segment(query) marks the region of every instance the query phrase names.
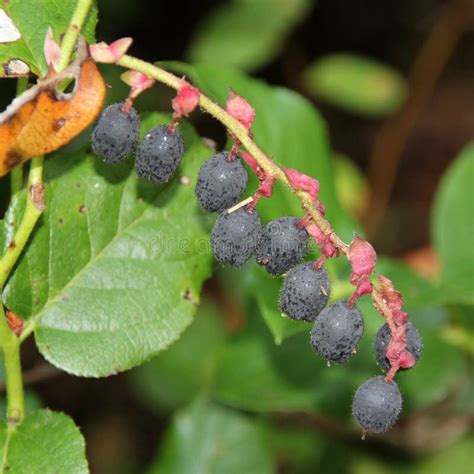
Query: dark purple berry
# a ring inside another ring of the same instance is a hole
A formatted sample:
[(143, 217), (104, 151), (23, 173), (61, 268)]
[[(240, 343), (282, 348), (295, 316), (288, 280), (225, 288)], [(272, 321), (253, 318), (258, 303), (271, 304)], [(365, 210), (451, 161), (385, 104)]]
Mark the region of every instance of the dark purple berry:
[(241, 208), (231, 213), (225, 211), (220, 214), (215, 223), (211, 236), (211, 244), (215, 257), (221, 264), (230, 266), (239, 267), (245, 264), (254, 252), (262, 230), (260, 218), (256, 210), (250, 213), (245, 208)]
[(201, 167), (197, 181), (195, 191), (198, 200), (202, 209), (211, 212), (220, 212), (233, 206), (238, 202), (247, 184), (248, 179), (248, 175), (239, 158), (229, 161), (229, 152), (222, 152), (208, 159)]
[(356, 347), (363, 333), (364, 325), (360, 312), (357, 306), (348, 307), (347, 301), (339, 301), (323, 309), (316, 320), (313, 328), (311, 332), (311, 344), (314, 350), (327, 360), (332, 362), (343, 363), (350, 359), (355, 352)]
[(386, 382), (383, 376), (377, 376), (368, 380), (361, 385), (356, 392), (353, 400), (352, 411), (353, 415), (363, 428), (374, 433), (383, 433), (389, 430), (397, 420), (401, 411), (402, 405), (402, 397), (399, 388), (395, 381)]
[(307, 252), (308, 244), (308, 234), (306, 230), (297, 226), (298, 219), (294, 217), (283, 217), (278, 219), (271, 221), (264, 229), (256, 250), (256, 258), (258, 263), (266, 268), (268, 272), (274, 275), (279, 275), (285, 273), (301, 261)]
[(315, 269), (315, 262), (308, 262), (298, 265), (289, 271), (284, 281), (280, 295), (280, 310), (294, 320), (314, 321), (326, 304), (330, 293), (330, 282), (325, 268)]
[(139, 178), (148, 180), (158, 184), (164, 183), (170, 180), (175, 173), (182, 159), (184, 151), (184, 144), (180, 133), (177, 131), (170, 133), (166, 124), (152, 129), (146, 134), (137, 147), (136, 155), (135, 168)]
[[(376, 336), (374, 344), (376, 360), (378, 364), (384, 372), (388, 372), (391, 366), (386, 356), (386, 354), (391, 337), (391, 333), (388, 324), (384, 324), (379, 330)], [(416, 327), (409, 321), (406, 326), (406, 350), (414, 356), (416, 362), (418, 361), (422, 353), (423, 345), (421, 336)], [(400, 368), (400, 370), (407, 370), (409, 369)]]
[(92, 150), (106, 162), (112, 164), (118, 163), (126, 157), (132, 150), (139, 136), (140, 128), (140, 121), (135, 109), (132, 106), (128, 112), (122, 111), (123, 103), (116, 103), (103, 110), (98, 120), (91, 137)]

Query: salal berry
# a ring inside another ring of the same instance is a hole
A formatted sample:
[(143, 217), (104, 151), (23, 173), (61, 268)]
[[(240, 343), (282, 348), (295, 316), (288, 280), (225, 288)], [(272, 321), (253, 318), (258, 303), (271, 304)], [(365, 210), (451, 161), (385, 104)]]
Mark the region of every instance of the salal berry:
[(280, 294), (280, 298), (279, 302), (281, 311), (293, 319), (297, 320), (314, 321), (326, 304), (330, 293), (330, 282), (325, 268), (315, 269), (315, 262), (308, 262), (300, 264), (289, 271), (284, 281)]
[(353, 415), (364, 429), (376, 433), (383, 433), (389, 430), (393, 425), (397, 419), (401, 411), (402, 405), (402, 397), (399, 388), (395, 381), (387, 382), (383, 376), (377, 376), (368, 380), (361, 385), (356, 392), (353, 400), (352, 411)]
[(307, 252), (308, 242), (308, 232), (303, 228), (297, 226), (298, 219), (294, 217), (283, 217), (278, 219), (271, 221), (264, 229), (256, 250), (256, 258), (258, 263), (265, 267), (268, 272), (274, 275), (279, 275), (284, 273), (300, 262)]
[[(391, 339), (391, 333), (387, 323), (379, 329), (374, 342), (375, 354), (377, 362), (384, 372), (388, 372), (390, 369), (390, 363), (386, 356), (387, 349)], [(416, 327), (409, 321), (406, 325), (406, 350), (413, 355), (416, 362), (420, 358), (423, 347), (422, 338)], [(409, 369), (400, 368), (400, 370), (407, 370)]]
[(117, 163), (124, 159), (132, 150), (139, 136), (140, 128), (140, 122), (136, 111), (132, 106), (127, 113), (122, 110), (123, 103), (116, 103), (103, 110), (98, 120), (91, 137), (92, 150), (106, 162), (113, 164)]
[(347, 301), (339, 301), (323, 309), (316, 320), (313, 328), (311, 332), (311, 344), (314, 350), (327, 360), (333, 362), (342, 363), (347, 361), (355, 352), (356, 347), (363, 333), (364, 327), (363, 319), (357, 306), (348, 307)]
[(201, 167), (197, 181), (195, 191), (198, 200), (202, 209), (211, 212), (220, 212), (233, 206), (238, 202), (247, 184), (248, 178), (247, 172), (239, 159), (229, 160), (229, 152), (222, 152), (208, 159)]
[(239, 267), (246, 263), (254, 252), (262, 230), (260, 218), (256, 210), (249, 212), (243, 207), (233, 212), (229, 213), (225, 211), (220, 214), (215, 223), (211, 236), (211, 244), (215, 257), (221, 264), (230, 266)]
[(168, 181), (172, 178), (181, 162), (184, 151), (184, 145), (182, 137), (178, 131), (169, 132), (167, 124), (162, 126), (156, 127), (149, 131), (140, 142), (137, 148), (136, 155), (135, 168), (138, 176), (143, 179), (146, 179), (158, 184), (164, 183)]

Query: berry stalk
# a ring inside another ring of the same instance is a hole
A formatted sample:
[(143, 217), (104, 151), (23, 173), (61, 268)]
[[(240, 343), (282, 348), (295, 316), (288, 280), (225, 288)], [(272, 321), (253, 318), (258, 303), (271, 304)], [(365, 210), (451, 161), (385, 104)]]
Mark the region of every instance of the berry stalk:
[[(210, 98), (201, 93), (199, 97), (199, 104), (201, 108), (210, 114), (225, 126), (236, 143), (242, 146), (251, 156), (268, 179), (279, 181), (289, 188), (299, 199), (303, 208), (310, 219), (313, 230), (318, 236), (318, 240), (330, 245), (333, 249), (332, 257), (341, 252), (351, 261), (350, 247), (335, 233), (330, 224), (323, 216), (321, 202), (300, 186), (292, 179), (288, 179), (288, 171), (280, 167), (258, 147), (252, 138), (248, 128)], [(374, 305), (378, 312), (386, 319), (393, 337), (397, 340), (400, 355), (405, 351), (405, 335), (404, 324), (396, 324), (396, 313), (387, 303), (385, 293), (379, 288), (371, 285), (368, 275), (373, 272), (373, 269), (353, 282), (358, 285), (356, 292), (360, 296), (367, 293), (371, 293)], [(128, 55), (123, 55), (116, 61), (117, 65), (139, 72), (178, 91), (184, 86), (191, 86), (187, 81), (159, 67)], [(392, 366), (392, 370), (387, 374), (386, 379), (392, 380), (400, 365), (395, 362)], [(306, 227), (309, 233), (310, 231), (310, 227)], [(356, 299), (352, 298), (351, 304)]]

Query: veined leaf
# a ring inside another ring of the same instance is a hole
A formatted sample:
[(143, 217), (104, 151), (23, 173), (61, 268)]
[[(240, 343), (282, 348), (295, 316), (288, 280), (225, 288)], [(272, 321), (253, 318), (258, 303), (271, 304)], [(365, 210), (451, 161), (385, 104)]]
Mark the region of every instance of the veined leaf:
[[(185, 130), (185, 154), (180, 173), (189, 177), (191, 184), (183, 184), (176, 178), (169, 185), (160, 186), (137, 180), (131, 161), (115, 166), (104, 164), (97, 157), (80, 153), (62, 157), (54, 156), (45, 164), (46, 212), (5, 291), (5, 302), (8, 307), (24, 318), (33, 316), (36, 324), (35, 336), (38, 347), (49, 362), (66, 371), (83, 376), (106, 376), (142, 363), (175, 341), (192, 320), (203, 281), (209, 276), (212, 259), (205, 222), (194, 198), (193, 186), (201, 161), (210, 154), (193, 131)], [(143, 123), (145, 131), (166, 119), (154, 114)]]
[(10, 472), (18, 474), (54, 474), (58, 473), (77, 474), (84, 474), (89, 472), (85, 455), (85, 444), (82, 435), (71, 419), (62, 413), (55, 413), (48, 410), (39, 410), (30, 414), (18, 425), (10, 431), (7, 424), (4, 420), (0, 420), (1, 472)]

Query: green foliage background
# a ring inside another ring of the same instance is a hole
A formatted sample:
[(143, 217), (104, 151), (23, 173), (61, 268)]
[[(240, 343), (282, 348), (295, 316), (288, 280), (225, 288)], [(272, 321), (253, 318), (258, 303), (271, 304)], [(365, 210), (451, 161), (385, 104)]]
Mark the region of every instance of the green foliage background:
[[(443, 265), (437, 281), (424, 280), (399, 261), (381, 255), (378, 270), (391, 278), (404, 295), (407, 310), (424, 338), (424, 353), (416, 369), (397, 376), (405, 399), (402, 421), (390, 434), (361, 443), (358, 428), (350, 415), (351, 395), (362, 381), (380, 372), (373, 357), (372, 342), (382, 321), (366, 298), (360, 302), (367, 326), (356, 357), (348, 365), (327, 367), (308, 347), (308, 324), (291, 322), (278, 311), (277, 302), (281, 279), (270, 277), (252, 261), (239, 271), (219, 268), (212, 259), (208, 238), (214, 217), (200, 212), (192, 192), (200, 164), (214, 152), (187, 121), (181, 126), (187, 150), (178, 176), (165, 186), (154, 186), (135, 179), (132, 158), (112, 168), (90, 153), (87, 134), (48, 158), (45, 168), (47, 210), (3, 294), (5, 305), (26, 319), (36, 319), (35, 340), (41, 354), (53, 365), (73, 375), (103, 378), (129, 369), (128, 384), (138, 404), (167, 423), (162, 439), (156, 439), (156, 453), (145, 469), (150, 473), (269, 473), (276, 472), (419, 473), (472, 472), (472, 439), (467, 431), (473, 407), (471, 370), (474, 292), (473, 208), (474, 144), (468, 145), (447, 172), (439, 188), (433, 210), (432, 241)], [(165, 63), (166, 67), (189, 78), (216, 101), (224, 103), (229, 85), (255, 107), (254, 139), (278, 163), (317, 177), (329, 221), (347, 242), (361, 228), (346, 199), (364, 189), (364, 179), (345, 166), (336, 166), (325, 120), (308, 99), (288, 89), (269, 85), (245, 73), (270, 62), (291, 30), (309, 12), (310, 2), (228, 1), (197, 28), (188, 52), (189, 63)], [(309, 93), (362, 116), (386, 116), (400, 106), (406, 90), (402, 77), (386, 66), (362, 57), (344, 55), (315, 61), (303, 75)], [(67, 415), (37, 409), (41, 403), (32, 392), (29, 415), (13, 433), (0, 425), (3, 465), (18, 473), (87, 472), (83, 438)], [(59, 13), (53, 0), (44, 0), (33, 21), (27, 8), (12, 0), (6, 9), (29, 42), (0, 47), (0, 62), (19, 56), (36, 71), (45, 72), (41, 51), (43, 25), (52, 25), (56, 38), (63, 32), (75, 2), (68, 0)], [(297, 200), (278, 184), (273, 198), (258, 205), (264, 222), (282, 215), (303, 215)], [(168, 115), (149, 113), (165, 97), (161, 86), (140, 100), (143, 132), (170, 119)], [(25, 194), (13, 201), (0, 225), (0, 248), (4, 247), (23, 211)], [(349, 295), (347, 264), (341, 259), (327, 263), (338, 299)], [(109, 102), (123, 99), (124, 90), (113, 67), (103, 69), (111, 88)], [(140, 466), (113, 460), (114, 473), (140, 472)], [(87, 34), (90, 38), (97, 18), (95, 9), (89, 20)], [(208, 291), (202, 294), (203, 283), (213, 276)], [(254, 178), (248, 185), (249, 195), (257, 184)], [(254, 24), (260, 34), (248, 36)], [(179, 179), (186, 175), (190, 186)]]

